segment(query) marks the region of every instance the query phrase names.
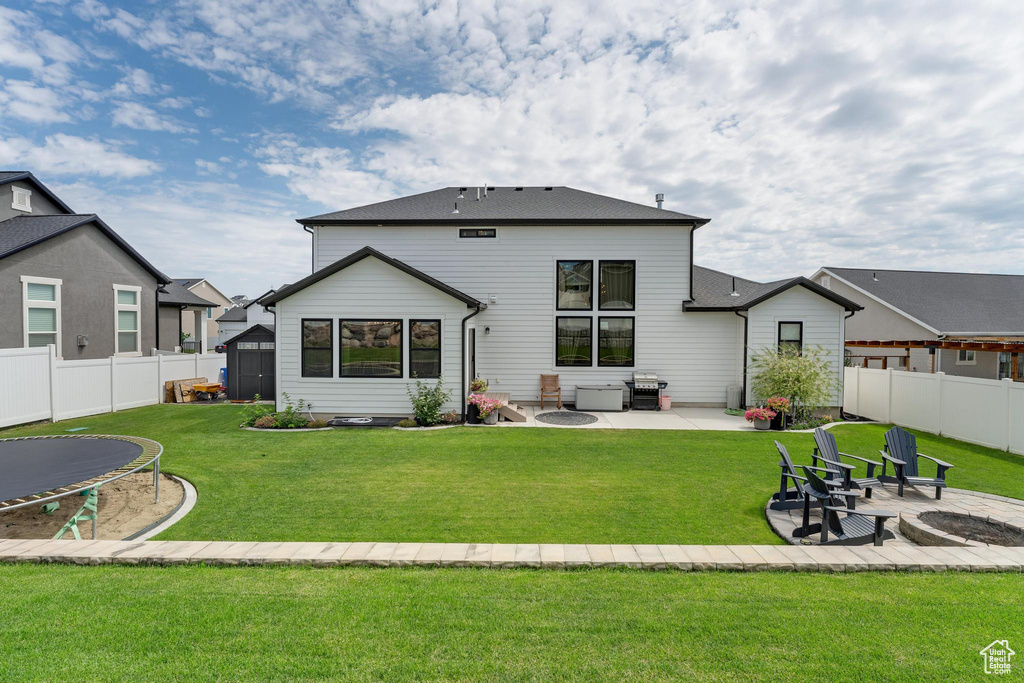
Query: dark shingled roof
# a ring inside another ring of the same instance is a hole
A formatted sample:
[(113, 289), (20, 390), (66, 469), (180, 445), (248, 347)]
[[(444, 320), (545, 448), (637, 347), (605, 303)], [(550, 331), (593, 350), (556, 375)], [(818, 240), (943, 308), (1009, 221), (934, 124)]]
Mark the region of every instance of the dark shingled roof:
[[(616, 223), (651, 222), (697, 226), (707, 223), (707, 219), (561, 186), (535, 187), (488, 187), (487, 196), (477, 200), (477, 187), (459, 187), (455, 186), (297, 220), (302, 224), (347, 224), (351, 223), (408, 224), (505, 223), (520, 224), (541, 223)], [(453, 213), (457, 203), (459, 213)]]
[(1024, 275), (964, 273), (824, 267), (826, 271), (865, 291), (936, 330), (938, 334), (957, 335), (1013, 335), (1024, 334)]
[[(842, 306), (847, 310), (862, 310), (861, 306), (852, 301), (832, 292), (804, 277), (797, 277), (765, 283), (761, 283), (718, 271), (694, 265), (692, 290), (694, 301), (683, 303), (684, 311), (719, 311), (746, 310), (762, 302), (795, 286), (802, 286)], [(734, 280), (736, 296), (732, 296)]]
[(0, 171), (0, 184), (15, 180), (21, 178), (25, 177), (29, 174), (24, 171)]
[(59, 214), (55, 215), (29, 215), (17, 216), (0, 222), (0, 259), (24, 250), (83, 225), (93, 224), (110, 239), (148, 271), (161, 283), (169, 282), (169, 278), (153, 266), (98, 217), (94, 214)]
[(247, 320), (247, 312), (243, 306), (236, 306), (228, 310), (215, 320), (218, 322), (243, 322)]
[(30, 172), (26, 171), (0, 171), (0, 185), (12, 182), (23, 180), (27, 181), (33, 185), (47, 197), (53, 204), (69, 214), (74, 213), (73, 210), (43, 184)]
[(248, 334), (252, 331), (261, 328), (274, 335), (276, 328), (274, 324), (257, 323), (222, 343), (225, 346), (229, 345)]
[(189, 306), (212, 307), (217, 305), (200, 297), (176, 282), (168, 282), (162, 289), (165, 291), (158, 291), (158, 301), (160, 305), (177, 306)]

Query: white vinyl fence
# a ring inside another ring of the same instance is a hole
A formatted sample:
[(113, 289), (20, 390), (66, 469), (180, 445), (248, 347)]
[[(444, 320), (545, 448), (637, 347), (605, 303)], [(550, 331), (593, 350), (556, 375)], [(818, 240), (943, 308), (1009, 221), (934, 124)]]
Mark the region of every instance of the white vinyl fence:
[(943, 373), (925, 373), (846, 367), (845, 372), (844, 395), (844, 411), (858, 416), (929, 432), (1024, 455), (1024, 383), (1016, 383), (1009, 379), (993, 380), (948, 376)]
[(0, 428), (49, 418), (55, 421), (155, 404), (164, 401), (164, 382), (173, 380), (206, 377), (212, 381), (219, 381), (220, 369), (225, 366), (225, 354), (192, 354), (158, 355), (147, 357), (114, 357), (92, 360), (57, 360), (53, 345), (45, 348), (15, 349), (0, 349)]

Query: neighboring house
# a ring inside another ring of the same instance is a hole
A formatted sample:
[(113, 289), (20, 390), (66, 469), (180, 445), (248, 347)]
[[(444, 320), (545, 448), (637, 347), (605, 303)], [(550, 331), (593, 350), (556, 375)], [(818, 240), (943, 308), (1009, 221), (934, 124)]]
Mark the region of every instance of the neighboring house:
[(203, 323), (206, 319), (207, 311), (215, 304), (200, 297), (176, 282), (170, 282), (164, 286), (158, 294), (160, 313), (160, 330), (159, 349), (167, 351), (182, 351), (183, 320), (193, 320), (192, 330), (196, 329), (193, 321), (200, 320), (199, 328), (203, 329)]
[(191, 292), (200, 298), (212, 303), (203, 315), (185, 313), (182, 317), (182, 332), (188, 336), (187, 346), (194, 347), (195, 351), (202, 353), (211, 352), (215, 347), (230, 336), (221, 336), (218, 318), (230, 309), (235, 303), (204, 278), (174, 278), (174, 282)]
[(0, 348), (56, 346), (57, 356), (68, 360), (150, 355), (158, 340), (157, 289), (170, 280), (137, 252), (95, 214), (77, 214), (29, 172), (0, 172)]
[(244, 303), (231, 308), (217, 319), (220, 330), (221, 344), (258, 324), (273, 326), (275, 321), (273, 312), (268, 311), (258, 302), (263, 298), (277, 291), (272, 289), (255, 299), (250, 300), (246, 298)]
[(950, 375), (991, 379), (1009, 378), (1024, 382), (1024, 363), (1019, 362), (1019, 354), (1024, 351), (1024, 275), (1010, 275), (822, 267), (812, 279), (824, 287), (863, 306), (864, 310), (846, 324), (847, 355), (850, 363), (870, 367), (886, 367), (921, 372), (943, 372)]
[(729, 387), (745, 383), (746, 335), (751, 351), (784, 343), (823, 345), (830, 353), (840, 381), (844, 316), (860, 307), (800, 277), (765, 285), (737, 278), (734, 297), (732, 277), (693, 266), (693, 232), (709, 220), (564, 187), (452, 187), (298, 221), (313, 234), (313, 274), (261, 300), (276, 311), (277, 392), (312, 404), (312, 412), (322, 415), (403, 415), (411, 409), (405, 389), (412, 377), (443, 378), (453, 397), (446, 408), (462, 410), (471, 377), (487, 377), (493, 391), (508, 392), (518, 404), (538, 401), (541, 373), (558, 373), (565, 400), (574, 401), (576, 386), (628, 381), (634, 371), (656, 371), (676, 404), (722, 406)]

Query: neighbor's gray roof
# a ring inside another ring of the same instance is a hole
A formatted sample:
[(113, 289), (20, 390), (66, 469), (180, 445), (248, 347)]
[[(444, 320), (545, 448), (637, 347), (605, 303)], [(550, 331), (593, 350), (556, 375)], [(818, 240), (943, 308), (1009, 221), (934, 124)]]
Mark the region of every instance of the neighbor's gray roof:
[(985, 274), (825, 267), (827, 271), (866, 291), (943, 334), (972, 334), (983, 335), (1024, 334), (1024, 275)]
[[(488, 187), (487, 196), (477, 200), (477, 187), (462, 187), (454, 186), (298, 220), (301, 224), (360, 223), (479, 223), (483, 222), (530, 223), (609, 223), (654, 222), (699, 225), (706, 223), (707, 219), (561, 186)], [(453, 213), (457, 203), (458, 213)]]
[(170, 281), (167, 277), (153, 266), (98, 217), (94, 214), (56, 214), (54, 215), (26, 215), (16, 216), (0, 222), (0, 259), (22, 251), (59, 235), (86, 224), (93, 224), (111, 240), (149, 272), (161, 283)]
[(191, 306), (212, 307), (217, 305), (200, 297), (181, 285), (177, 281), (173, 281), (163, 286), (164, 292), (158, 292), (158, 301), (160, 305), (184, 305)]
[[(716, 311), (745, 310), (795, 286), (802, 286), (842, 306), (848, 310), (860, 310), (862, 307), (852, 301), (832, 292), (804, 277), (797, 277), (764, 283), (757, 282), (722, 272), (694, 265), (693, 270), (693, 302), (684, 302), (683, 307), (685, 311)], [(732, 296), (734, 282), (737, 296)]]
[(247, 321), (247, 312), (243, 306), (235, 306), (228, 310), (218, 318), (215, 320), (218, 322), (240, 322)]
[(73, 210), (42, 183), (30, 172), (26, 171), (0, 171), (0, 184), (4, 184), (17, 181), (27, 181), (44, 194), (53, 204), (61, 209), (66, 213), (73, 214)]
[(186, 288), (189, 288), (206, 279), (204, 278), (200, 278), (172, 278), (175, 283), (180, 285)]

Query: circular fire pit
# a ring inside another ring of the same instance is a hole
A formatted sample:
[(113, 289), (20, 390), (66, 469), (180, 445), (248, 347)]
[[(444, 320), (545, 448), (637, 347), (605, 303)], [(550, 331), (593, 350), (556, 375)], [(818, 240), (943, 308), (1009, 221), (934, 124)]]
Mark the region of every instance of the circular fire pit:
[(909, 539), (921, 545), (934, 546), (1024, 546), (1024, 530), (1006, 520), (991, 516), (982, 516), (958, 513), (941, 510), (930, 510), (918, 512), (904, 512), (900, 514), (899, 530)]

